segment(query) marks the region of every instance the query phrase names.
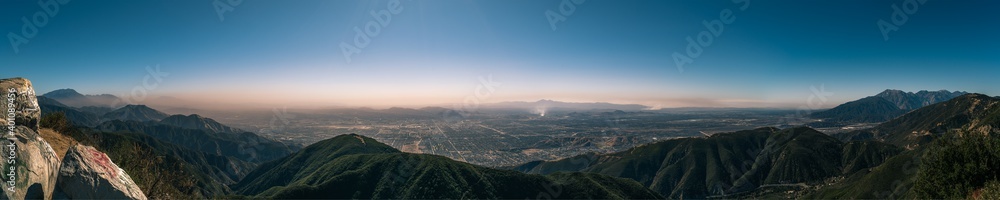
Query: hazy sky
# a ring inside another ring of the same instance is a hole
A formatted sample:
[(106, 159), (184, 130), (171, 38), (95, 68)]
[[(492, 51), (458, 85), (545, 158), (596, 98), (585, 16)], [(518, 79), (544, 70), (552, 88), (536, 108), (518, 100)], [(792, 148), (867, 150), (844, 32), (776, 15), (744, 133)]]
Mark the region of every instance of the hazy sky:
[[(949, 89), (999, 95), (1000, 34), (999, 1), (928, 1), (914, 8), (903, 0), (849, 0), (845, 1), (799, 0), (665, 0), (653, 1), (589, 0), (573, 6), (572, 13), (559, 11), (564, 1), (531, 0), (499, 1), (402, 0), (393, 15), (385, 1), (244, 0), (238, 5), (229, 5), (227, 0), (99, 1), (71, 1), (48, 13), (34, 0), (4, 0), (0, 9), (0, 30), (8, 37), (0, 48), (0, 77), (20, 76), (31, 79), (39, 93), (69, 87), (88, 94), (107, 93), (125, 97), (142, 87), (148, 66), (157, 66), (169, 76), (150, 79), (146, 93), (229, 102), (264, 102), (276, 104), (347, 105), (414, 105), (461, 102), (470, 97), (486, 102), (549, 99), (569, 101), (603, 101), (667, 107), (688, 106), (790, 107), (803, 106), (812, 93), (810, 87), (822, 87), (833, 94), (825, 107), (875, 94), (890, 87), (909, 91)], [(687, 36), (697, 40), (700, 32), (710, 30), (702, 23), (720, 19), (720, 12), (732, 13), (720, 33), (680, 72), (673, 53), (687, 54)], [(341, 43), (355, 45), (356, 27), (363, 30), (370, 21), (379, 31), (347, 62)], [(484, 88), (476, 98), (476, 88), (489, 77), (500, 84), (491, 93)], [(885, 37), (877, 24), (880, 19), (899, 28)], [(545, 12), (550, 10), (566, 18), (552, 26)], [(391, 14), (391, 20), (381, 26), (371, 12)], [(906, 18), (905, 23), (893, 24), (894, 4)], [(37, 27), (37, 33), (24, 32), (22, 17)], [(11, 33), (26, 40), (12, 40)]]

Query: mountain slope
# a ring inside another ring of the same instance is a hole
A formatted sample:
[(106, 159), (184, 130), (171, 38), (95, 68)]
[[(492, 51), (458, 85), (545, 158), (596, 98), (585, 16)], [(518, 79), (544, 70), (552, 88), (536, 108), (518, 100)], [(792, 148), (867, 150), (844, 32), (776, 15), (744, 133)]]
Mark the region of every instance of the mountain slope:
[(244, 131), (224, 125), (210, 118), (206, 118), (196, 114), (192, 114), (187, 116), (181, 115), (172, 115), (159, 121), (162, 125), (163, 124), (171, 125), (188, 129), (194, 129), (201, 130), (213, 133), (240, 133)]
[(843, 174), (850, 174), (865, 169), (878, 166), (892, 157), (902, 153), (903, 149), (889, 144), (873, 141), (854, 141), (844, 144), (842, 162), (844, 165)]
[(913, 110), (926, 106), (949, 100), (968, 93), (959, 91), (951, 92), (946, 90), (936, 91), (920, 91), (915, 93), (896, 90), (886, 90), (878, 94), (843, 104), (828, 110), (816, 112), (810, 115), (812, 118), (823, 119), (829, 122), (838, 123), (869, 123), (884, 122), (893, 119)]
[(845, 171), (855, 171), (858, 166), (875, 166), (882, 162), (878, 159), (895, 152), (879, 149), (885, 145), (858, 146), (845, 143), (809, 128), (800, 127), (781, 130), (773, 128), (765, 128), (717, 134), (707, 138), (688, 138), (669, 140), (641, 146), (621, 152), (601, 155), (585, 155), (554, 161), (533, 162), (514, 168), (520, 171), (535, 173), (550, 173), (560, 171), (574, 171), (593, 172), (618, 177), (633, 179), (669, 198), (701, 198), (753, 191), (763, 186), (786, 185), (818, 182), (830, 177), (841, 175)]
[(842, 104), (834, 108), (827, 110), (813, 113), (810, 117), (823, 119), (838, 122), (852, 122), (856, 123), (879, 122), (887, 121), (906, 113), (908, 111), (899, 108), (892, 102), (880, 97), (873, 96)]
[(236, 170), (253, 168), (252, 164), (235, 158), (215, 155), (190, 149), (157, 139), (141, 133), (113, 133), (97, 131), (92, 129), (76, 129), (65, 134), (84, 144), (92, 146), (104, 152), (121, 167), (130, 174), (136, 183), (152, 199), (174, 198), (187, 199), (203, 199), (232, 193), (227, 184), (233, 183), (238, 179)]
[(907, 196), (912, 186), (918, 168), (921, 163), (921, 157), (925, 150), (920, 149), (904, 151), (886, 160), (881, 164), (868, 170), (860, 170), (844, 176), (843, 179), (830, 184), (824, 185), (813, 191), (808, 192), (802, 199), (913, 199), (913, 196)]
[(102, 116), (104, 121), (118, 120), (129, 121), (159, 121), (169, 116), (165, 113), (161, 112), (144, 105), (126, 105), (126, 106), (112, 111), (107, 113)]
[[(993, 171), (989, 168), (995, 165), (973, 162), (977, 160), (994, 162), (999, 152), (986, 150), (989, 146), (980, 144), (970, 145), (948, 141), (957, 139), (972, 143), (980, 143), (985, 139), (963, 139), (967, 137), (977, 137), (982, 136), (995, 138), (1000, 130), (1000, 97), (991, 97), (979, 94), (966, 94), (948, 101), (923, 107), (868, 130), (856, 131), (843, 134), (837, 137), (849, 140), (874, 141), (884, 141), (902, 148), (881, 150), (887, 155), (904, 148), (900, 154), (891, 157), (882, 164), (868, 170), (858, 170), (854, 173), (820, 187), (803, 198), (810, 199), (838, 199), (849, 198), (853, 199), (918, 198), (946, 198), (944, 197), (917, 197), (918, 192), (913, 192), (916, 185), (932, 183), (949, 186), (947, 188), (934, 187), (924, 188), (922, 193), (944, 191), (973, 192), (965, 191), (970, 184), (980, 184), (995, 177), (973, 174), (974, 170)], [(937, 154), (938, 161), (930, 162), (939, 164), (935, 173), (927, 173), (923, 176), (935, 176), (928, 181), (920, 182), (918, 170), (928, 169), (927, 157), (936, 157), (926, 152), (952, 152), (956, 150), (967, 150), (971, 152), (991, 152), (993, 156), (976, 155), (972, 153)], [(951, 184), (944, 183), (942, 177), (946, 177)], [(949, 145), (927, 145), (936, 143)], [(879, 159), (882, 157), (874, 157), (870, 159)]]
[(913, 110), (933, 104), (949, 100), (962, 95), (969, 94), (961, 91), (950, 92), (946, 90), (934, 91), (929, 91), (923, 90), (915, 93), (911, 92), (906, 92), (899, 90), (887, 90), (875, 95), (885, 99), (895, 104), (899, 108), (903, 110)]
[[(190, 129), (154, 122), (122, 121), (116, 120), (102, 123), (95, 128), (107, 132), (121, 132), (142, 133), (158, 139), (199, 151), (221, 156), (229, 156), (252, 163), (260, 163), (280, 158), (292, 153), (294, 149), (282, 143), (248, 132), (235, 133), (223, 132), (215, 133), (197, 129)], [(236, 177), (241, 177), (251, 169), (239, 169)]]
[(513, 171), (492, 169), (455, 161), (440, 156), (403, 153), (367, 137), (352, 134), (338, 136), (309, 146), (298, 152), (280, 160), (263, 165), (233, 187), (241, 194), (269, 198), (332, 198), (336, 199), (355, 198), (397, 199), (402, 198), (428, 199), (457, 198), (491, 199), (556, 198), (587, 198), (606, 199), (613, 198), (646, 199), (662, 197), (632, 181), (600, 175), (583, 173), (555, 174), (546, 176), (525, 174)]
[(92, 127), (97, 125), (100, 121), (100, 117), (92, 113), (86, 112), (69, 106), (61, 103), (53, 99), (42, 96), (38, 96), (37, 98), (39, 106), (42, 112), (42, 116), (46, 116), (53, 113), (60, 112), (64, 113), (65, 116), (73, 125), (78, 126)]
[(954, 129), (972, 133), (987, 134), (1000, 131), (1000, 98), (992, 97), (980, 94), (966, 94), (948, 101), (928, 106), (911, 112), (905, 115), (874, 127), (870, 131), (876, 139), (902, 147), (910, 147), (928, 142), (934, 137)]

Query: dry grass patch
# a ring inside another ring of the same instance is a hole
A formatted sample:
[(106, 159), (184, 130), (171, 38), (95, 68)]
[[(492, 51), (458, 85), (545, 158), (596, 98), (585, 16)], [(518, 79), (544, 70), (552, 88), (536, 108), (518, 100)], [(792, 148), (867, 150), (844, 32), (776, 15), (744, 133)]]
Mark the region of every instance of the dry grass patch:
[(51, 129), (47, 128), (41, 128), (39, 131), (40, 136), (46, 140), (53, 149), (57, 155), (60, 162), (68, 149), (80, 142), (78, 142), (72, 138), (57, 132)]

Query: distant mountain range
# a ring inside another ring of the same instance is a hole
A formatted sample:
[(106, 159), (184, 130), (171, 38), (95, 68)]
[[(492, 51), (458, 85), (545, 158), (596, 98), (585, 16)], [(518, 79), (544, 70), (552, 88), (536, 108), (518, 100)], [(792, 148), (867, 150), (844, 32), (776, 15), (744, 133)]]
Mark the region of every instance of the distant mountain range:
[(538, 113), (550, 111), (577, 111), (600, 110), (613, 110), (636, 111), (648, 109), (650, 108), (647, 106), (636, 104), (618, 104), (599, 102), (587, 103), (564, 102), (544, 99), (533, 102), (522, 102), (524, 101), (492, 103), (480, 105), (479, 108), (484, 109), (508, 109), (521, 110)]
[(926, 106), (949, 100), (962, 95), (968, 94), (969, 93), (961, 91), (949, 92), (948, 90), (928, 91), (923, 90), (915, 93), (911, 92), (906, 92), (899, 90), (887, 90), (876, 95), (877, 97), (881, 97), (897, 105), (899, 109), (906, 110), (914, 110)]
[(817, 112), (811, 114), (811, 118), (822, 119), (828, 123), (871, 123), (884, 122), (893, 119), (913, 110), (933, 104), (949, 100), (968, 93), (958, 91), (954, 92), (950, 92), (946, 90), (936, 91), (920, 91), (915, 93), (896, 90), (885, 90), (879, 94), (843, 104), (828, 110)]
[(113, 95), (108, 94), (92, 95), (84, 95), (79, 93), (73, 89), (59, 89), (44, 94), (41, 96), (47, 97), (60, 102), (71, 107), (85, 107), (89, 106), (100, 107), (114, 107), (116, 103), (121, 103), (121, 99)]
[(48, 115), (54, 113), (60, 112), (64, 114), (70, 121), (74, 125), (78, 126), (91, 127), (95, 126), (102, 121), (99, 115), (89, 112), (82, 111), (81, 109), (72, 107), (61, 103), (53, 99), (43, 96), (38, 96), (37, 98), (39, 106), (42, 111), (42, 115)]

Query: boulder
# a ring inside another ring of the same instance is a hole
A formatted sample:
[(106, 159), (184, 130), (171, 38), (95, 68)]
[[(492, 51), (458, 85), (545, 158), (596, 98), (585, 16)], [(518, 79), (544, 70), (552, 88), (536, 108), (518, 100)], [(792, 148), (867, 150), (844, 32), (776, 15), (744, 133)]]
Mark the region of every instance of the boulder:
[(0, 111), (1, 115), (0, 119), (3, 129), (0, 144), (2, 151), (0, 155), (0, 175), (2, 183), (0, 189), (0, 199), (51, 199), (54, 189), (59, 166), (59, 161), (53, 149), (38, 133), (38, 123), (40, 119), (40, 112), (34, 91), (30, 81), (23, 78), (11, 78), (9, 79), (0, 79)]
[(76, 145), (68, 150), (59, 169), (56, 194), (57, 198), (80, 199), (147, 199), (145, 195), (126, 172), (111, 161), (106, 154), (90, 146)]

